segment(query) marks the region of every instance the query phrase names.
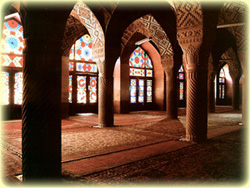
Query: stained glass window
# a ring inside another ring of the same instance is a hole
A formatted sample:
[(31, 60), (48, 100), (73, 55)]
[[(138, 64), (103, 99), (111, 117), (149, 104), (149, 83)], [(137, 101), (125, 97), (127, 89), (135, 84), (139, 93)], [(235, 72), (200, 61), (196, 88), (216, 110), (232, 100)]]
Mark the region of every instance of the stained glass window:
[(23, 86), (23, 73), (21, 72), (16, 72), (14, 76), (15, 83), (14, 84), (14, 104), (20, 105), (22, 104), (22, 100)]
[(225, 95), (225, 85), (222, 85), (222, 93), (221, 98), (224, 99)]
[(96, 64), (82, 63), (76, 63), (76, 71), (87, 72), (97, 73), (97, 66)]
[(147, 100), (148, 104), (150, 102), (152, 102), (152, 80), (147, 80)]
[(183, 66), (181, 66), (178, 72), (178, 76), (179, 80), (184, 80), (184, 71)]
[(179, 100), (184, 100), (184, 84), (185, 83), (181, 82), (179, 84)]
[[(98, 81), (97, 77), (98, 69), (97, 64), (93, 61), (92, 50), (92, 41), (91, 37), (87, 34), (86, 34), (77, 40), (70, 50), (69, 59), (70, 59), (69, 64), (69, 72), (70, 70), (72, 75), (69, 79), (69, 88), (70, 86), (69, 95), (69, 103), (75, 103), (75, 102), (72, 97), (73, 93), (73, 89), (76, 87), (77, 88), (76, 97), (77, 100), (76, 103), (80, 104), (97, 103), (97, 85)], [(77, 79), (76, 85), (78, 85), (74, 87), (73, 88), (74, 84), (72, 81), (76, 75), (76, 81)]]
[(6, 105), (22, 105), (23, 81), (23, 75), (22, 71), (23, 63), (23, 55), (22, 57), (24, 46), (23, 29), (20, 18), (18, 13), (7, 15), (3, 24), (2, 38), (1, 41), (1, 62), (2, 70), (5, 70), (1, 74), (1, 87), (3, 88), (1, 100), (1, 104)]
[(219, 78), (219, 83), (225, 83), (225, 73), (223, 67), (220, 71)]
[(1, 100), (1, 104), (4, 105), (8, 105), (9, 103), (10, 96), (8, 95), (10, 94), (9, 87), (9, 72), (1, 72), (1, 87), (2, 89), (1, 93), (2, 91)]
[(143, 103), (144, 101), (144, 80), (143, 79), (139, 79), (139, 88), (138, 101), (139, 103)]
[(143, 69), (130, 68), (130, 76), (136, 76), (145, 77), (145, 70)]
[(11, 67), (22, 67), (23, 65), (23, 57), (14, 55), (12, 54), (8, 54), (10, 55), (2, 55), (2, 66)]
[(74, 62), (73, 61), (69, 61), (69, 71), (74, 71)]
[(179, 81), (179, 89), (178, 87), (179, 91), (179, 99), (180, 101), (184, 100), (184, 86), (185, 88), (184, 84), (185, 80), (185, 75), (183, 66), (181, 64), (181, 66), (178, 71), (178, 75), (177, 77)]
[[(6, 20), (3, 25), (2, 46), (2, 53), (15, 54), (22, 55), (24, 47), (23, 28), (21, 24), (20, 23), (20, 18), (18, 14), (19, 13), (16, 13), (12, 15), (7, 19)], [(15, 58), (12, 57), (11, 60), (14, 61)], [(10, 61), (7, 61), (11, 63), (12, 63), (12, 67), (13, 66), (13, 62)], [(5, 64), (4, 66), (9, 66)]]
[[(152, 101), (152, 96), (153, 80), (151, 80), (153, 77), (153, 65), (151, 60), (146, 52), (139, 46), (134, 50), (129, 59), (130, 72), (129, 75), (134, 78), (132, 79), (131, 77), (130, 82), (130, 103), (145, 103), (143, 102), (151, 103)], [(150, 79), (147, 78), (152, 78)]]
[(69, 99), (68, 97), (69, 103), (72, 103), (72, 90), (73, 92), (72, 87), (72, 75), (69, 75)]
[(136, 85), (137, 81), (136, 83), (136, 79), (130, 79), (130, 102), (132, 103), (136, 103), (136, 87), (137, 89)]
[(220, 71), (219, 76), (219, 99), (224, 99), (225, 97), (225, 73), (223, 67)]
[(146, 70), (146, 77), (153, 77), (153, 70)]
[(87, 101), (85, 100), (87, 99), (86, 96), (86, 76), (77, 76), (77, 103), (82, 103), (86, 104)]
[(130, 57), (129, 62), (130, 67), (143, 68), (148, 68), (152, 69), (153, 67), (151, 60), (144, 50), (140, 47), (137, 47), (133, 52)]
[(83, 36), (78, 40), (76, 41), (75, 46), (75, 60), (86, 61), (91, 62), (93, 61), (92, 48), (92, 41), (91, 37), (87, 34)]
[(91, 75), (90, 79), (89, 90), (90, 103), (93, 103), (97, 102), (97, 77), (92, 77)]
[(74, 60), (74, 49), (75, 45), (72, 45), (71, 50), (70, 48), (69, 58), (70, 60)]

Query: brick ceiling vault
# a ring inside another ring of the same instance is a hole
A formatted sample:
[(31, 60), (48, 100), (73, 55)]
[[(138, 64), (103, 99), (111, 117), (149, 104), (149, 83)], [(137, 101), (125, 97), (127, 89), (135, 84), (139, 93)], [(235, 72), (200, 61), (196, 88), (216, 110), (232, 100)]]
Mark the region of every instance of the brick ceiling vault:
[(124, 32), (122, 39), (122, 52), (123, 50), (123, 49), (126, 45), (135, 32), (139, 32), (143, 34), (148, 37), (152, 37), (152, 40), (155, 44), (159, 50), (162, 59), (172, 59), (173, 57), (173, 52), (171, 44), (166, 34), (162, 28), (159, 24), (153, 17), (154, 16), (146, 15), (136, 20), (132, 23), (130, 25)]
[(246, 32), (246, 26), (247, 28), (246, 21), (247, 16), (246, 13), (247, 11), (246, 4), (242, 2), (225, 2), (222, 7), (218, 18), (218, 25), (224, 25), (241, 24), (243, 25), (241, 25), (230, 27), (225, 28), (234, 36), (236, 45), (236, 52), (231, 48), (230, 48), (222, 54), (221, 58), (224, 60), (225, 59), (233, 59), (230, 61), (226, 61), (229, 65), (229, 70), (231, 75), (237, 75), (241, 72), (240, 69), (241, 66), (244, 67), (245, 62), (239, 62), (239, 60), (238, 56), (243, 55), (241, 54), (242, 52), (245, 56), (247, 50), (246, 50), (248, 42)]
[[(93, 51), (94, 57), (98, 63), (104, 61), (105, 53), (105, 39), (104, 32), (106, 31), (109, 22), (117, 6), (118, 2), (101, 3), (103, 2), (98, 3), (98, 8), (91, 10), (91, 8), (97, 6), (94, 4), (86, 4), (79, 0), (75, 5), (68, 20), (66, 25), (65, 36), (64, 36), (62, 49), (64, 56), (68, 54), (70, 48), (74, 42), (82, 34), (89, 33), (93, 41)], [(218, 25), (234, 24), (243, 23), (243, 25), (225, 28), (231, 33), (232, 33), (236, 40), (236, 52), (232, 53), (230, 48), (223, 53), (222, 58), (232, 59), (232, 56), (237, 59), (232, 62), (239, 63), (239, 57), (238, 59), (239, 52), (246, 51), (248, 41), (246, 37), (246, 26), (245, 24), (247, 16), (247, 7), (244, 2), (224, 2), (218, 18)], [(168, 58), (173, 57), (173, 51), (168, 37), (160, 25), (152, 15), (147, 15), (142, 17), (136, 22), (131, 24), (124, 33), (122, 40), (122, 49), (134, 32), (139, 32), (145, 34), (148, 38), (151, 34), (153, 41), (159, 49), (162, 58)], [(176, 14), (177, 28), (184, 29), (190, 27), (194, 27), (203, 23), (202, 9), (200, 3), (196, 2), (188, 2), (186, 3), (173, 1), (170, 5), (172, 6)], [(239, 72), (239, 67), (237, 70), (237, 64), (233, 64), (230, 71)], [(17, 2), (11, 5), (17, 12), (18, 10)], [(99, 19), (104, 16), (103, 22)], [(141, 23), (146, 27), (140, 27)], [(95, 14), (98, 15), (96, 18)], [(90, 9), (87, 5), (91, 7)], [(100, 24), (101, 21), (102, 27)]]

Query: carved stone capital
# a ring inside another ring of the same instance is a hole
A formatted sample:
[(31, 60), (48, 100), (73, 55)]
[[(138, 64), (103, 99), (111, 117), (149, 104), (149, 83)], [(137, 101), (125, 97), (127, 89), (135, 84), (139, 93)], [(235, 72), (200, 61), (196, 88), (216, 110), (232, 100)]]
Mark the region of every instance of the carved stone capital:
[(177, 32), (177, 41), (178, 39), (180, 46), (183, 48), (187, 48), (184, 46), (189, 46), (187, 45), (192, 44), (195, 46), (200, 46), (202, 42), (203, 38), (203, 31), (202, 26), (196, 26), (198, 27), (193, 27), (182, 29), (179, 28)]
[(194, 47), (191, 43), (185, 50), (184, 48), (184, 55), (186, 63), (187, 71), (192, 71), (190, 70), (194, 71), (198, 68), (199, 64), (199, 56), (200, 48), (198, 48)]

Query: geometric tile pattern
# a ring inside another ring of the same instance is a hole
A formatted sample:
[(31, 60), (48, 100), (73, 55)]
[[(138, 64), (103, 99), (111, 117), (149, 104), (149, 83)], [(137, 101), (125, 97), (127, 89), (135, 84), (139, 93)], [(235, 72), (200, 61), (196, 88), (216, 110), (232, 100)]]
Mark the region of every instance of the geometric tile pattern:
[(86, 4), (80, 1), (78, 1), (75, 5), (71, 13), (71, 15), (78, 19), (86, 28), (87, 29), (89, 34), (91, 37), (93, 45), (93, 53), (94, 61), (96, 61), (98, 63), (102, 63), (104, 60), (105, 56), (104, 52), (105, 44), (104, 34), (101, 26), (99, 22), (93, 13)]
[(64, 35), (62, 46), (63, 55), (66, 56), (70, 55), (69, 54), (69, 52), (72, 46), (79, 37), (80, 39), (80, 37), (88, 32), (82, 23), (72, 16), (70, 15), (66, 23)]
[(218, 19), (218, 25), (225, 24), (235, 23), (239, 23), (243, 22), (246, 17), (246, 7), (247, 7), (245, 3), (238, 1), (236, 2), (227, 2), (223, 3), (223, 5), (220, 11), (220, 13)]
[(201, 3), (195, 1), (185, 2), (177, 1), (179, 2), (173, 2), (175, 7), (176, 14), (177, 20), (177, 28), (181, 28), (190, 27), (198, 25), (201, 25), (203, 20), (203, 16), (201, 7)]
[(173, 50), (170, 42), (168, 37), (163, 29), (160, 25), (155, 19), (153, 16), (149, 15), (146, 15), (140, 18), (140, 19), (152, 34), (155, 37), (157, 46), (159, 47), (159, 51), (160, 51), (162, 59), (163, 58), (167, 58), (165, 59), (173, 58)]
[(247, 30), (247, 26), (241, 25), (243, 26), (239, 26), (233, 27), (234, 33), (236, 40), (237, 51), (246, 51), (247, 44), (249, 44), (248, 41), (247, 32), (246, 28)]
[[(243, 2), (238, 1), (236, 2), (228, 2), (224, 3), (221, 9), (218, 19), (218, 24), (226, 24), (241, 23), (245, 23), (245, 25), (238, 26), (232, 27), (227, 28), (227, 30), (233, 34), (236, 40), (237, 54), (240, 59), (241, 59), (241, 56), (245, 57), (246, 53), (246, 48), (248, 43), (247, 32), (247, 24), (246, 20), (248, 11), (247, 5)], [(244, 66), (244, 62), (241, 62), (242, 66)], [(245, 61), (244, 60), (240, 60), (243, 61)]]
[(129, 25), (123, 33), (122, 39), (121, 42), (121, 53), (123, 52), (124, 48), (130, 39), (134, 34), (135, 33), (137, 32), (142, 34), (149, 38), (150, 37), (152, 37), (153, 42), (157, 45), (155, 39), (152, 35), (152, 34), (144, 25), (138, 18), (137, 20), (136, 20)]

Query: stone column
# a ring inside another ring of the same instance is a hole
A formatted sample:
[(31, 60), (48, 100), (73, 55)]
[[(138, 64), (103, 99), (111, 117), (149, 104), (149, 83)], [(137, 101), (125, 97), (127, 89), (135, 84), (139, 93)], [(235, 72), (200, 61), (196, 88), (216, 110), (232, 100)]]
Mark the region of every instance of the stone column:
[[(207, 62), (199, 58), (203, 57), (200, 52), (199, 53), (200, 48), (196, 48), (190, 44), (188, 48), (185, 50), (184, 54), (186, 58), (187, 66), (187, 97), (186, 120), (186, 140), (189, 141), (199, 142), (207, 140), (207, 68), (206, 70)], [(202, 62), (202, 66), (201, 63), (199, 63)]]
[(177, 92), (177, 74), (175, 70), (173, 69), (168, 69), (164, 72), (166, 72), (166, 106), (167, 118), (172, 119), (177, 119), (178, 115), (178, 104), (177, 97), (178, 99)]
[(112, 127), (114, 123), (113, 114), (114, 116), (113, 103), (113, 75), (111, 74), (107, 74), (99, 73), (99, 96), (98, 111), (99, 123), (99, 127)]
[(61, 174), (61, 58), (62, 54), (61, 50), (61, 43), (63, 36), (65, 24), (72, 7), (57, 8), (52, 6), (40, 5), (38, 7), (33, 4), (25, 3), (25, 5), (21, 4), (21, 15), (24, 31), (25, 44), (23, 74), (24, 81), (23, 94), (23, 106), (22, 129), (22, 159), (23, 181), (28, 182), (45, 180), (50, 181), (60, 180)]

